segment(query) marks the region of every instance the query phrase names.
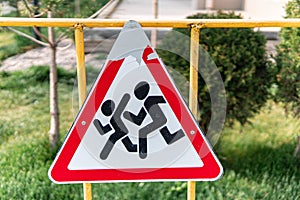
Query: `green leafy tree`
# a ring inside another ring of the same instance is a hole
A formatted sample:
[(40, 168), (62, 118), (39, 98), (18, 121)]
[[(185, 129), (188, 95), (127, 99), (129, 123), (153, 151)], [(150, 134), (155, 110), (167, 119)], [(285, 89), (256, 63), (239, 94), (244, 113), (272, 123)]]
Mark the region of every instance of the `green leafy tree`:
[[(201, 47), (208, 53), (218, 69), (222, 77), (226, 91), (227, 107), (226, 121), (231, 125), (236, 119), (243, 125), (263, 106), (270, 96), (269, 89), (274, 81), (275, 71), (267, 58), (265, 49), (266, 39), (262, 34), (249, 28), (238, 29), (234, 28), (230, 29), (226, 28), (205, 29), (201, 29), (200, 40)], [(200, 114), (200, 125), (206, 131), (211, 118), (211, 103), (208, 88), (201, 76), (199, 76), (198, 94)], [(186, 54), (189, 55), (189, 39), (174, 37), (174, 33), (171, 33), (163, 39), (162, 44), (163, 48), (174, 52), (178, 52), (182, 55)], [(189, 74), (189, 62), (185, 60), (180, 56), (166, 51), (159, 51), (160, 55), (164, 61), (166, 65), (174, 68), (183, 74), (188, 78)], [(198, 18), (202, 19), (211, 18), (238, 19), (242, 17), (233, 13), (225, 13), (219, 12), (216, 14), (196, 14), (187, 18)], [(208, 63), (205, 58), (199, 61), (199, 68), (205, 68)], [(190, 29), (176, 29), (174, 30), (186, 35), (190, 35)]]
[[(279, 71), (277, 78), (277, 82), (278, 88), (276, 96), (277, 100), (284, 102), (287, 111), (291, 111), (295, 116), (300, 117), (300, 28), (283, 28), (280, 33), (281, 43), (277, 48), (277, 52), (276, 61)], [(286, 18), (300, 18), (300, 0), (293, 0), (287, 3), (286, 10)]]
[[(49, 47), (51, 51), (50, 55), (51, 59), (49, 76), (50, 82), (50, 117), (51, 117), (50, 121), (49, 140), (52, 148), (56, 150), (59, 139), (59, 114), (58, 99), (57, 84), (58, 80), (57, 73), (57, 69), (56, 54), (58, 43), (65, 38), (65, 34), (60, 34), (60, 36), (56, 38), (56, 32), (53, 27), (48, 27), (48, 34), (44, 35), (37, 27), (34, 27), (34, 32), (38, 37), (44, 41), (41, 41), (29, 35), (15, 29), (7, 27), (8, 29), (41, 45)], [(22, 0), (22, 1), (30, 18), (45, 17), (45, 14), (48, 18), (59, 17), (67, 17), (74, 16), (74, 4), (70, 4), (71, 0), (41, 0), (41, 2), (35, 2), (33, 7), (27, 0)], [(90, 13), (95, 10), (95, 5), (93, 9), (88, 9), (85, 5), (83, 10), (85, 14)], [(100, 8), (100, 6), (108, 0), (97, 0), (102, 3), (96, 8)]]

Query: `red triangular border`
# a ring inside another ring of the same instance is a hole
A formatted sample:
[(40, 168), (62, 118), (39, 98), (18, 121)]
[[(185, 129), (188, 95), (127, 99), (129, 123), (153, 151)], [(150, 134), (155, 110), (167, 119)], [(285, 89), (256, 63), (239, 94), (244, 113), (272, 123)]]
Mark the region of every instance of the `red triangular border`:
[[(109, 169), (69, 170), (68, 166), (81, 141), (94, 117), (122, 64), (124, 59), (109, 62), (97, 79), (90, 93), (69, 132), (61, 149), (57, 155), (49, 171), (49, 177), (53, 182), (60, 183), (98, 182), (114, 182), (133, 181), (172, 180), (216, 180), (222, 175), (223, 170), (221, 165), (212, 151), (188, 108), (184, 102), (178, 91), (167, 72), (158, 59), (147, 60), (148, 55), (154, 52), (151, 47), (146, 47), (143, 54), (143, 59), (166, 99), (178, 120), (181, 124), (184, 130), (203, 163), (205, 165), (201, 167), (171, 168), (148, 169)], [(189, 134), (192, 129), (197, 132), (193, 135)], [(86, 125), (82, 125), (81, 121), (85, 121)]]

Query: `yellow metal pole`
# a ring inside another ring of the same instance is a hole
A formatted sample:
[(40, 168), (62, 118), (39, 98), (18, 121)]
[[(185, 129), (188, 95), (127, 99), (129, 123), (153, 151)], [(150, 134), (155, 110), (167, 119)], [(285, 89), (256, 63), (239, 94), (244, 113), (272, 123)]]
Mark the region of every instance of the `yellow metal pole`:
[[(192, 25), (191, 28), (190, 52), (190, 80), (189, 101), (189, 106), (191, 111), (195, 118), (197, 118), (197, 114), (198, 90), (198, 69), (199, 49), (200, 28), (200, 26), (198, 25)], [(195, 200), (196, 182), (194, 181), (188, 181), (188, 185), (187, 198), (189, 200)]]
[(197, 104), (198, 98), (197, 100), (198, 94), (198, 69), (199, 49), (199, 42), (200, 26), (196, 25), (192, 25), (191, 31), (190, 48), (190, 81), (189, 100), (189, 106), (191, 111), (193, 115), (197, 118)]
[[(86, 73), (85, 64), (84, 45), (84, 38), (83, 25), (81, 24), (77, 24), (74, 26), (75, 30), (75, 41), (76, 49), (77, 69), (78, 91), (79, 93), (79, 106), (80, 108), (83, 104), (86, 97), (87, 92), (86, 89)], [(83, 184), (84, 196), (84, 200), (92, 200), (92, 185), (89, 183), (85, 183)]]
[(84, 45), (84, 38), (83, 25), (79, 24), (76, 24), (75, 27), (75, 41), (76, 49), (77, 69), (77, 77), (78, 81), (79, 101), (79, 107), (81, 107), (86, 97), (86, 73), (85, 64)]

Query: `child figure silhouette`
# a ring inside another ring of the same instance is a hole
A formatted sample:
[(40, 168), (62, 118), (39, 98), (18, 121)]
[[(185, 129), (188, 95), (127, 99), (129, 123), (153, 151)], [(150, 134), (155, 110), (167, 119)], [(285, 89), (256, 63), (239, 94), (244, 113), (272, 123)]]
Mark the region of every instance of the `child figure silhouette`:
[(123, 115), (125, 119), (130, 121), (139, 126), (142, 124), (148, 113), (153, 121), (143, 127), (139, 131), (139, 157), (143, 159), (147, 158), (147, 136), (152, 132), (160, 128), (160, 133), (164, 139), (167, 144), (169, 145), (175, 142), (184, 136), (184, 132), (181, 129), (171, 134), (167, 127), (168, 126), (163, 126), (167, 123), (167, 119), (160, 107), (159, 104), (164, 104), (166, 102), (163, 96), (148, 96), (150, 90), (150, 86), (147, 82), (143, 81), (136, 85), (134, 92), (135, 97), (140, 100), (144, 100), (144, 106), (140, 110), (138, 114), (136, 115), (126, 110)]
[(129, 101), (130, 97), (128, 93), (124, 94), (119, 104), (115, 110), (115, 105), (114, 101), (110, 100), (106, 100), (101, 106), (101, 110), (104, 115), (108, 117), (112, 115), (111, 119), (110, 119), (109, 123), (103, 126), (101, 122), (97, 119), (94, 119), (93, 123), (100, 135), (103, 135), (109, 132), (114, 128), (114, 132), (110, 135), (108, 140), (102, 150), (100, 154), (100, 158), (104, 160), (107, 159), (107, 158), (115, 144), (118, 140), (123, 139), (121, 140), (128, 152), (137, 152), (137, 145), (132, 143), (132, 142), (128, 136), (126, 136), (129, 132), (122, 120), (121, 116), (125, 108)]

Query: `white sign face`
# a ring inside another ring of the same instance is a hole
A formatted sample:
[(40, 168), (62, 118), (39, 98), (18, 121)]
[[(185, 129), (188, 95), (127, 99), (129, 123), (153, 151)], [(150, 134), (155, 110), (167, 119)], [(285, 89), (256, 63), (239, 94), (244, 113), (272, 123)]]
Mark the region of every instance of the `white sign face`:
[[(142, 110), (146, 110), (144, 103), (147, 98), (140, 100), (135, 96), (134, 92), (137, 85), (142, 82), (149, 84), (149, 90), (148, 97), (165, 98), (145, 63), (142, 61), (140, 65), (133, 56), (126, 57), (106, 95), (103, 101), (112, 100), (116, 108), (125, 94), (129, 94), (129, 100), (123, 113), (120, 117), (128, 131), (128, 134), (117, 141), (105, 159), (100, 157), (101, 152), (105, 152), (105, 145), (114, 133), (113, 127), (110, 131), (103, 135), (98, 132), (95, 125), (91, 123), (68, 167), (70, 170), (83, 169), (119, 169), (126, 170), (126, 168), (149, 168), (153, 171), (153, 168), (170, 167), (199, 167), (204, 166), (202, 162), (190, 141), (184, 132), (178, 120), (171, 109), (167, 101), (156, 104), (161, 110), (167, 120), (166, 123), (152, 131), (147, 136), (147, 157), (141, 158), (139, 154), (140, 143), (139, 142), (139, 132), (144, 127), (153, 122), (151, 115), (147, 112), (141, 124), (137, 125), (124, 117), (124, 113), (130, 112), (136, 115)], [(165, 127), (172, 133), (182, 130), (183, 136), (171, 144), (167, 144), (159, 130)], [(111, 116), (105, 116), (101, 111), (101, 106), (92, 121), (99, 120), (103, 126), (110, 124)], [(126, 145), (121, 140), (128, 137), (130, 142), (137, 147), (135, 151), (131, 152), (126, 149)]]
[(116, 41), (105, 65), (97, 79), (68, 134), (63, 145), (49, 170), (49, 178), (56, 183), (105, 182), (127, 181), (180, 180), (216, 180), (222, 175), (222, 167), (213, 152), (172, 80), (165, 67), (153, 48), (150, 47), (150, 43), (140, 26), (135, 22), (130, 21), (125, 26)]

